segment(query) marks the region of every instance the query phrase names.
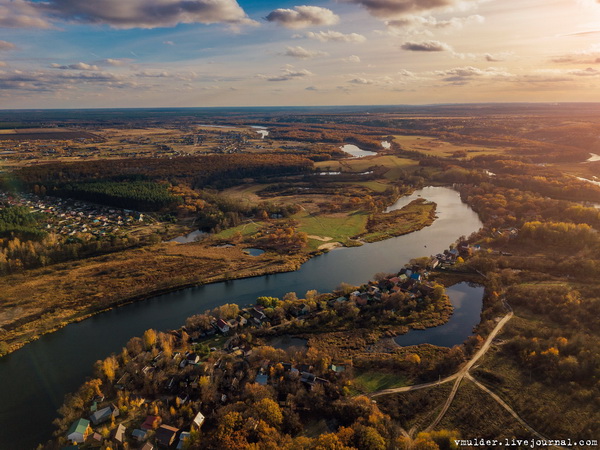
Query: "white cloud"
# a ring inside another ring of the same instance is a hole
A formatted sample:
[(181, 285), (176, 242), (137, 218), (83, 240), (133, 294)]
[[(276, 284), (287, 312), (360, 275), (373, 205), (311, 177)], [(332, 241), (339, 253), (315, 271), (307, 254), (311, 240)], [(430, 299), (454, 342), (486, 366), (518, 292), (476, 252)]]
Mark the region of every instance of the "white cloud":
[(93, 65), (94, 64), (104, 66), (109, 66), (118, 67), (127, 65), (133, 62), (135, 60), (128, 58), (115, 59), (113, 58), (107, 58), (102, 60), (94, 61)]
[(162, 45), (167, 45), (172, 46), (176, 44), (172, 41), (168, 40), (161, 42), (164, 44)]
[(271, 76), (261, 75), (257, 75), (261, 78), (272, 82), (287, 81), (295, 79), (303, 78), (308, 77), (313, 75), (313, 73), (306, 69), (297, 69), (292, 66), (287, 66), (283, 69), (280, 75)]
[(265, 18), (268, 22), (274, 22), (287, 28), (297, 29), (314, 26), (333, 25), (339, 22), (339, 17), (329, 9), (316, 6), (304, 6), (295, 6), (294, 9), (277, 9), (270, 12)]
[(330, 31), (310, 32), (306, 33), (305, 36), (306, 38), (313, 39), (317, 40), (321, 42), (338, 42), (357, 43), (366, 42), (366, 37), (360, 34), (356, 33), (344, 34), (344, 33), (328, 30)]
[(370, 85), (374, 84), (374, 80), (362, 78), (363, 77), (358, 77), (347, 81), (352, 84), (366, 85)]
[(356, 55), (351, 55), (351, 56), (344, 58), (340, 59), (344, 62), (356, 63), (360, 63), (361, 61), (360, 57)]
[(408, 34), (412, 34), (421, 32), (425, 32), (429, 29), (436, 29), (440, 30), (447, 29), (461, 29), (468, 24), (480, 24), (485, 21), (484, 17), (479, 15), (473, 15), (465, 17), (456, 17), (446, 20), (439, 20), (431, 16), (424, 17), (422, 16), (408, 15), (397, 19), (386, 21), (386, 26), (396, 32)]
[(435, 52), (452, 51), (452, 48), (447, 44), (439, 41), (433, 40), (427, 41), (419, 41), (421, 42), (408, 41), (402, 44), (401, 47), (403, 50), (419, 52)]
[(328, 54), (322, 51), (314, 51), (308, 50), (300, 46), (294, 47), (286, 47), (286, 51), (283, 55), (303, 59), (308, 59), (313, 58), (319, 56), (327, 56)]

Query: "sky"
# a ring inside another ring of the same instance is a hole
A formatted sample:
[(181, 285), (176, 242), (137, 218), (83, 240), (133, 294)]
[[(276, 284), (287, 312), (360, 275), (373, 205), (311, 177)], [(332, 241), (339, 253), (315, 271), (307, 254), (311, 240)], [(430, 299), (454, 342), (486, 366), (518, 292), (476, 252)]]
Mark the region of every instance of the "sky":
[(413, 104), (489, 102), (539, 102), (600, 101), (600, 0), (317, 0), (311, 1), (259, 0), (0, 0), (0, 108), (91, 108)]

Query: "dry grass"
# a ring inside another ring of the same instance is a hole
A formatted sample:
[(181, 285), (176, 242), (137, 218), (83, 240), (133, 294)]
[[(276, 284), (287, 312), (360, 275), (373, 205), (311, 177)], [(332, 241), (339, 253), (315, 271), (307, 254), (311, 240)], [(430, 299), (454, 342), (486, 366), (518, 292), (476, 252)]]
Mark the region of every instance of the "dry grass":
[(303, 256), (281, 258), (275, 255), (266, 253), (258, 257), (249, 256), (236, 247), (228, 248), (217, 248), (195, 243), (186, 245), (164, 244), (54, 266), (0, 278), (0, 325), (5, 331), (0, 337), (14, 349), (35, 338), (66, 324), (122, 303), (137, 300), (185, 286), (284, 271), (293, 270), (304, 260)]

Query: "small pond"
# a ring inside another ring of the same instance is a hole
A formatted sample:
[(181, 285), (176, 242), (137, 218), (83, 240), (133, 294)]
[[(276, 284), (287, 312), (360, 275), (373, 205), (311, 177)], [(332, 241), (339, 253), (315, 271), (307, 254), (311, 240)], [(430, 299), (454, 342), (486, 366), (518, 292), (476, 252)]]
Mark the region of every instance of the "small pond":
[(351, 144), (347, 144), (340, 147), (342, 148), (340, 149), (349, 154), (354, 158), (360, 158), (368, 156), (377, 155), (377, 153), (376, 152), (368, 151), (362, 149), (355, 145)]
[(423, 344), (427, 343), (433, 345), (444, 347), (451, 347), (463, 343), (472, 333), (474, 327), (479, 324), (483, 301), (484, 290), (483, 286), (463, 282), (450, 287), (446, 290), (451, 302), (454, 307), (454, 311), (448, 322), (440, 326), (419, 330), (411, 330), (406, 334), (395, 337), (394, 340), (398, 345), (407, 346)]

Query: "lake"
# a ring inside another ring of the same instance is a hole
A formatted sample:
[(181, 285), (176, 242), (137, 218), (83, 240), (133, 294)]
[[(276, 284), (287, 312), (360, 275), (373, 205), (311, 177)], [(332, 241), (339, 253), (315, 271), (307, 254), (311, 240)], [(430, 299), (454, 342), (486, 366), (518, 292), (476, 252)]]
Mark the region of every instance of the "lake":
[(363, 150), (358, 147), (358, 146), (351, 144), (346, 144), (341, 147), (341, 150), (349, 154), (354, 158), (360, 158), (368, 156), (377, 155), (377, 153), (375, 152)]
[(480, 322), (480, 318), (482, 307), (484, 290), (483, 286), (463, 282), (447, 288), (446, 291), (454, 308), (453, 313), (448, 322), (440, 326), (419, 330), (411, 330), (406, 334), (395, 337), (394, 340), (398, 345), (405, 346), (416, 345), (427, 343), (438, 346), (449, 347), (460, 344), (466, 340), (472, 333), (473, 328)]
[(400, 199), (393, 207), (398, 208), (410, 199), (422, 197), (437, 203), (438, 217), (432, 225), (410, 234), (357, 247), (337, 249), (308, 260), (298, 271), (218, 283), (186, 289), (119, 307), (44, 336), (0, 360), (0, 448), (17, 449), (30, 449), (49, 438), (53, 429), (51, 423), (66, 393), (74, 391), (91, 375), (94, 362), (120, 350), (132, 336), (141, 336), (146, 329), (168, 330), (180, 327), (187, 317), (226, 303), (251, 304), (260, 296), (282, 296), (288, 292), (297, 292), (300, 298), (309, 290), (315, 289), (321, 292), (330, 292), (343, 281), (357, 285), (367, 282), (376, 272), (396, 272), (412, 258), (440, 253), (459, 237), (477, 231), (482, 225), (476, 213), (463, 203), (455, 190), (443, 187), (428, 187), (417, 191), (407, 198)]

